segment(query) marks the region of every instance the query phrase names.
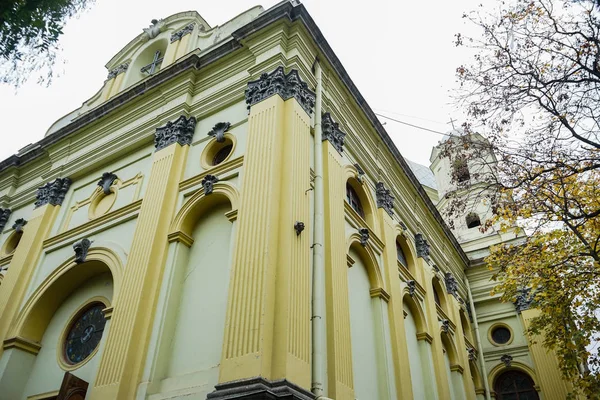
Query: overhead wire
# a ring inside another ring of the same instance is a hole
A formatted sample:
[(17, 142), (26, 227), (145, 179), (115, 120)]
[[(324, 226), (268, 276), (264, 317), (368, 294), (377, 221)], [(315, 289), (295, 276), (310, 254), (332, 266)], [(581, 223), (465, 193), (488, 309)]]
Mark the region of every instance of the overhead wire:
[(389, 120), (415, 128), (423, 130), (441, 135), (446, 136), (452, 136), (447, 133), (442, 132), (416, 125), (396, 119), (375, 112), (375, 115)]

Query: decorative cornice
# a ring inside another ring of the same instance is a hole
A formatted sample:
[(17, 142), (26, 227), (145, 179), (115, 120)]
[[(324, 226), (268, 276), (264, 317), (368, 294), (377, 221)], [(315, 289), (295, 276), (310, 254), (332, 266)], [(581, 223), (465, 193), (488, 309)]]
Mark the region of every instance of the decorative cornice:
[(278, 94), (284, 101), (294, 97), (303, 109), (311, 116), (316, 98), (315, 93), (309, 90), (307, 83), (301, 80), (297, 70), (293, 69), (286, 75), (283, 68), (281, 66), (271, 73), (263, 73), (259, 79), (248, 83), (248, 86), (245, 92), (246, 101), (248, 110), (253, 105), (273, 95)]
[(195, 26), (195, 22), (190, 23), (180, 30), (171, 34), (170, 41), (170, 43), (181, 40), (183, 36), (192, 33), (193, 30)]
[(213, 127), (211, 131), (208, 132), (208, 136), (211, 136), (215, 138), (217, 142), (221, 142), (220, 143), (225, 141), (225, 133), (230, 129), (231, 125), (231, 123), (227, 122), (219, 122)]
[(156, 129), (155, 138), (155, 147), (157, 151), (162, 149), (174, 143), (178, 143), (182, 146), (191, 144), (195, 129), (196, 123), (196, 118), (192, 117), (188, 118), (182, 115), (174, 122), (168, 121), (165, 126)]
[(214, 185), (217, 181), (218, 183), (218, 178), (214, 175), (209, 174), (204, 177), (201, 182), (204, 188), (204, 194), (206, 195), (210, 195), (213, 191)]
[(35, 203), (35, 208), (48, 204), (58, 206), (62, 205), (63, 201), (68, 190), (71, 184), (71, 180), (68, 178), (57, 178), (55, 181), (47, 183), (38, 189), (36, 197), (37, 199)]
[(109, 80), (114, 78), (118, 75), (125, 72), (128, 68), (130, 63), (126, 62), (119, 65), (113, 69), (109, 71), (107, 78), (107, 80)]
[(6, 224), (7, 223), (12, 211), (9, 209), (4, 209), (0, 208), (0, 232), (2, 232)]
[(339, 129), (339, 124), (332, 119), (331, 114), (328, 112), (322, 115), (322, 140), (325, 141), (325, 140), (329, 141), (338, 152), (341, 153), (343, 152), (344, 141), (346, 134)]
[(72, 244), (73, 249), (75, 253), (75, 262), (79, 264), (85, 262), (87, 257), (88, 251), (92, 243), (89, 239), (84, 238)]
[(452, 295), (456, 297), (457, 295), (458, 297), (458, 285), (452, 273), (448, 272), (446, 272), (445, 277), (445, 281), (447, 292), (447, 293)]
[(378, 208), (382, 208), (391, 216), (393, 216), (393, 206), (394, 198), (391, 194), (390, 190), (385, 188), (384, 182), (376, 182), (376, 199)]
[(13, 348), (16, 348), (30, 353), (34, 355), (38, 354), (41, 348), (40, 344), (19, 336), (16, 336), (11, 338), (4, 340), (3, 345), (3, 349), (6, 350)]
[(224, 400), (228, 399), (247, 400), (273, 400), (277, 399), (296, 400), (312, 400), (316, 398), (312, 393), (286, 380), (277, 380), (273, 381), (267, 380), (261, 377), (256, 377), (217, 384), (214, 391), (208, 394), (206, 398), (209, 400)]
[(27, 220), (24, 219), (24, 218), (20, 218), (14, 221), (12, 228), (18, 233), (22, 233), (25, 225), (27, 224)]
[(360, 236), (360, 243), (363, 247), (367, 245), (369, 238), (370, 234), (369, 233), (369, 229), (367, 228), (360, 228), (359, 227), (358, 232)]
[(415, 243), (417, 254), (417, 256), (422, 258), (426, 260), (429, 260), (430, 254), (430, 248), (428, 243), (423, 234), (419, 233), (418, 233), (416, 234), (415, 235)]
[(116, 174), (108, 172), (104, 172), (100, 180), (99, 180), (97, 184), (102, 188), (104, 194), (107, 195), (111, 194), (111, 192), (110, 188), (114, 182), (118, 177)]

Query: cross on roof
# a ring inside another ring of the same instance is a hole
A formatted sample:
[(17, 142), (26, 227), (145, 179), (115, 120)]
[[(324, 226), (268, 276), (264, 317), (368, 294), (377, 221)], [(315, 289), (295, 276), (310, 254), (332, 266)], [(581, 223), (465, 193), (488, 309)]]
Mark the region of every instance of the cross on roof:
[(454, 122), (458, 120), (454, 119), (452, 119), (452, 117), (450, 117), (450, 122), (449, 120), (448, 124), (451, 124), (453, 130), (456, 129), (454, 125)]
[(160, 57), (161, 53), (160, 50), (157, 50), (154, 55), (154, 57), (153, 61), (149, 64), (140, 69), (142, 73), (147, 73), (151, 76), (155, 71), (156, 73), (157, 66), (163, 61), (163, 57)]

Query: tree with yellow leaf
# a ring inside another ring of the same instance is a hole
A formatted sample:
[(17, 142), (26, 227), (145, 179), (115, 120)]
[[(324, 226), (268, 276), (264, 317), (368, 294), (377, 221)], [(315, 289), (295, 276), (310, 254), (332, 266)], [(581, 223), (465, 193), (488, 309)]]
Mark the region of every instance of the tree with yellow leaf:
[(456, 68), (460, 87), (456, 94), (457, 103), (468, 115), (463, 127), (467, 133), (478, 132), (488, 140), (474, 142), (469, 134), (447, 141), (448, 154), (464, 148), (468, 164), (490, 163), (489, 153), (494, 155), (494, 172), (478, 180), (484, 182), (467, 200), (457, 195), (448, 213), (463, 213), (468, 205), (486, 201), (493, 209), (495, 217), (483, 225), (482, 229), (512, 229), (516, 226), (523, 228), (527, 234), (519, 243), (493, 247), (486, 261), (498, 280), (497, 291), (504, 301), (514, 301), (526, 290), (532, 304), (542, 312), (533, 322), (528, 333), (533, 335), (544, 332), (544, 345), (557, 353), (564, 376), (573, 382), (575, 390), (596, 399), (600, 392), (600, 151), (600, 10), (596, 1), (513, 0), (501, 3), (495, 12), (486, 12), (483, 8), (463, 16), (482, 33), (474, 37), (456, 36), (456, 45), (475, 49), (474, 63)]

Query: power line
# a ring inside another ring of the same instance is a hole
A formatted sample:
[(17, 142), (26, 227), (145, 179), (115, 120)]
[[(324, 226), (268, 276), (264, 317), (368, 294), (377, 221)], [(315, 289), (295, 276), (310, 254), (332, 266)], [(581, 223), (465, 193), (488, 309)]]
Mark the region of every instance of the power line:
[(445, 133), (437, 131), (427, 128), (412, 124), (392, 118), (378, 113), (374, 114), (378, 116), (395, 122), (409, 126), (415, 128), (427, 131), (441, 135), (446, 136), (446, 137), (450, 136), (452, 136), (447, 133)]

